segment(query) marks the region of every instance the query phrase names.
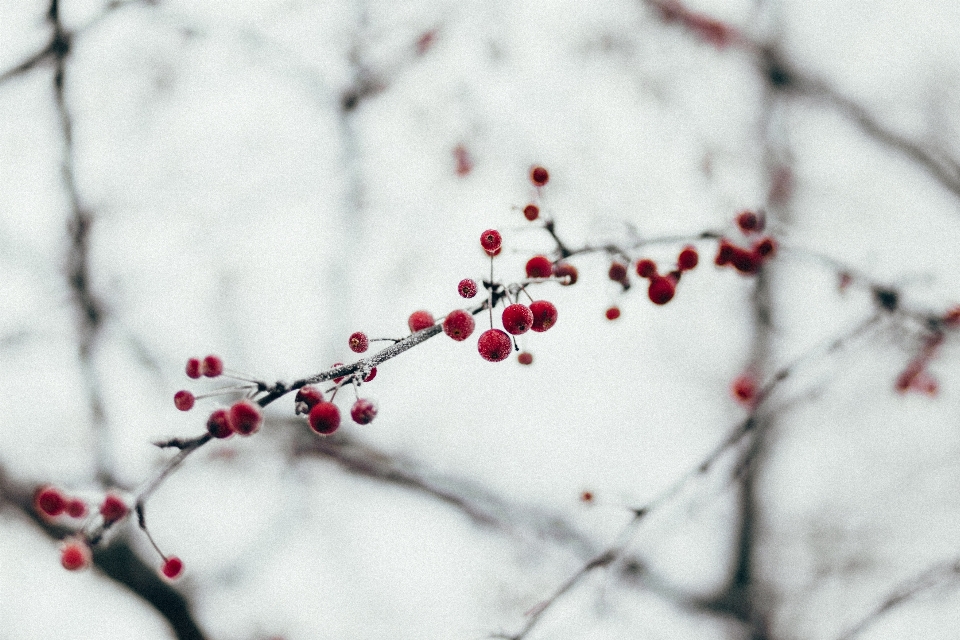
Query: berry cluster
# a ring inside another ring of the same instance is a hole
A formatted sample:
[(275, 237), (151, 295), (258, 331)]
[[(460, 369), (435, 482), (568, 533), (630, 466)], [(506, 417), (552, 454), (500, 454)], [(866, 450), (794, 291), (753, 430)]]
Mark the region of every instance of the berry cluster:
[(68, 496), (55, 487), (47, 485), (38, 490), (34, 498), (34, 504), (36, 512), (51, 519), (63, 515), (76, 519), (86, 517), (88, 510), (85, 501), (80, 498)]
[(715, 261), (716, 266), (731, 266), (741, 273), (750, 275), (757, 273), (765, 262), (774, 256), (777, 248), (776, 241), (771, 237), (761, 235), (765, 227), (765, 216), (762, 212), (742, 211), (736, 218), (737, 225), (742, 234), (750, 243), (749, 249), (733, 243), (725, 237), (721, 238)]

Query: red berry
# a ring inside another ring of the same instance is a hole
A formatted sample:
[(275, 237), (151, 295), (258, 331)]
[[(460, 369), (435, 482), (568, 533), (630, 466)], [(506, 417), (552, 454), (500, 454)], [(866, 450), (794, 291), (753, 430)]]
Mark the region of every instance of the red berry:
[(515, 335), (520, 335), (527, 332), (531, 328), (534, 319), (532, 311), (526, 305), (520, 304), (511, 304), (505, 308), (502, 314), (502, 323), (505, 330), (509, 333)]
[(176, 556), (171, 556), (165, 559), (161, 567), (162, 574), (167, 578), (171, 580), (177, 579), (182, 574), (184, 567), (182, 560)]
[(526, 273), (528, 278), (547, 278), (551, 276), (552, 272), (552, 263), (548, 258), (542, 255), (538, 255), (531, 258), (526, 264)]
[(75, 498), (68, 501), (66, 505), (66, 511), (69, 516), (73, 518), (83, 518), (87, 513), (87, 504), (81, 499)]
[(340, 413), (338, 407), (334, 404), (330, 402), (320, 402), (312, 408), (307, 419), (312, 430), (321, 435), (329, 435), (335, 432), (339, 428), (340, 422)]
[(223, 439), (228, 438), (234, 434), (233, 428), (230, 423), (227, 410), (223, 409), (218, 409), (212, 412), (207, 422), (207, 430), (214, 438)]
[(517, 358), (518, 362), (523, 365), (528, 365), (532, 364), (533, 360), (533, 356), (528, 352), (521, 352)]
[(412, 313), (408, 319), (408, 325), (412, 333), (413, 333), (434, 325), (435, 323), (434, 317), (428, 311), (420, 310)]
[(475, 326), (475, 321), (471, 314), (463, 310), (453, 310), (446, 318), (443, 323), (443, 330), (448, 336), (457, 341), (461, 341), (466, 339), (473, 333)]
[(558, 313), (556, 308), (551, 302), (543, 300), (539, 300), (531, 303), (530, 308), (533, 318), (531, 329), (536, 332), (543, 332), (548, 330), (556, 323)]
[(763, 230), (765, 223), (765, 221), (762, 216), (746, 209), (737, 215), (736, 222), (743, 233), (748, 234), (754, 232), (759, 232)]
[[(336, 362), (330, 366), (331, 369), (343, 366), (343, 362)], [(334, 384), (338, 384), (343, 380), (345, 376), (341, 376), (333, 379)]]
[(478, 290), (477, 283), (473, 280), (468, 278), (460, 281), (458, 285), (458, 291), (460, 296), (467, 299), (472, 298), (476, 295)]
[(580, 497), (581, 501), (585, 503), (590, 503), (594, 500), (594, 496), (592, 492), (588, 491), (583, 491)]
[(675, 296), (675, 284), (671, 278), (657, 275), (651, 277), (650, 285), (648, 289), (648, 296), (651, 301), (659, 305), (663, 305), (669, 302)]
[(195, 405), (195, 396), (190, 391), (184, 390), (179, 390), (174, 397), (174, 402), (177, 409), (181, 411), (188, 411)]
[(538, 206), (532, 204), (528, 204), (523, 210), (523, 214), (528, 221), (532, 221), (536, 220), (539, 216), (540, 211)]
[(185, 370), (188, 377), (195, 379), (201, 377), (201, 361), (197, 358), (190, 358), (187, 362)]
[(363, 378), (363, 382), (369, 382), (373, 380), (376, 376), (377, 374), (377, 368), (373, 367), (367, 376)]
[(499, 232), (493, 229), (488, 229), (481, 234), (481, 246), (487, 254), (493, 256), (499, 253), (501, 248), (502, 238)]
[(368, 336), (362, 332), (354, 332), (349, 338), (348, 343), (351, 350), (357, 353), (362, 353), (368, 350), (369, 344)]
[(462, 145), (458, 145), (453, 152), (456, 163), (456, 174), (461, 177), (468, 175), (471, 171), (473, 167), (473, 161), (469, 152), (466, 147)]
[(369, 423), (374, 419), (377, 414), (377, 407), (372, 401), (361, 398), (355, 402), (351, 409), (351, 418), (358, 424), (364, 425)]
[(506, 333), (498, 329), (489, 329), (480, 336), (478, 343), (478, 350), (481, 356), (486, 360), (492, 362), (499, 362), (509, 357), (512, 347), (511, 341)]
[(960, 327), (960, 305), (955, 305), (946, 312), (942, 319), (944, 325), (950, 328), (955, 328)]
[(121, 498), (109, 492), (105, 497), (99, 508), (99, 512), (103, 517), (106, 523), (116, 522), (126, 516), (130, 509)]
[(201, 371), (204, 376), (213, 378), (223, 374), (223, 362), (217, 355), (208, 355), (203, 360), (201, 368)]
[(698, 264), (699, 258), (698, 253), (693, 246), (687, 245), (680, 253), (678, 257), (677, 263), (679, 270), (683, 271), (695, 268)]
[(754, 251), (750, 251), (734, 246), (730, 246), (730, 263), (740, 272), (746, 274), (754, 274), (759, 270), (762, 263), (763, 257), (758, 253)]
[(308, 413), (315, 405), (324, 400), (323, 392), (317, 387), (310, 384), (299, 389), (295, 397), (295, 401), (296, 407), (295, 411), (297, 414)]
[(620, 317), (621, 313), (618, 307), (614, 306), (607, 309), (605, 313), (607, 319), (612, 321), (617, 319)]
[(627, 267), (623, 263), (616, 261), (611, 263), (608, 272), (608, 276), (610, 280), (620, 283), (624, 283), (628, 281), (627, 272)]
[(540, 187), (544, 186), (549, 180), (549, 173), (544, 167), (536, 166), (531, 170), (530, 177), (531, 181), (537, 186)]
[(730, 244), (726, 238), (722, 238), (718, 247), (718, 252), (715, 259), (715, 264), (718, 266), (723, 266), (732, 262), (734, 246)]
[(639, 276), (643, 278), (648, 278), (657, 273), (657, 265), (653, 260), (647, 259), (642, 259), (637, 262), (636, 271)]
[(258, 431), (262, 423), (262, 412), (259, 406), (248, 400), (244, 399), (237, 402), (230, 407), (228, 415), (229, 423), (232, 429), (241, 436), (248, 436)]
[(562, 261), (554, 263), (553, 270), (553, 274), (562, 281), (559, 284), (567, 286), (575, 284), (578, 278), (578, 270), (571, 264)]
[(754, 250), (756, 253), (764, 258), (772, 257), (776, 250), (777, 246), (775, 240), (768, 236), (754, 244)]
[(82, 569), (88, 566), (93, 558), (89, 547), (84, 541), (77, 539), (64, 542), (61, 551), (61, 563), (64, 568), (71, 571)]
[(61, 492), (53, 486), (47, 486), (38, 491), (35, 497), (35, 508), (40, 512), (48, 516), (54, 517), (63, 513), (67, 506), (67, 501)]
[(753, 404), (757, 393), (757, 387), (755, 379), (750, 374), (742, 374), (733, 381), (731, 388), (732, 393), (735, 399), (742, 404), (749, 406)]

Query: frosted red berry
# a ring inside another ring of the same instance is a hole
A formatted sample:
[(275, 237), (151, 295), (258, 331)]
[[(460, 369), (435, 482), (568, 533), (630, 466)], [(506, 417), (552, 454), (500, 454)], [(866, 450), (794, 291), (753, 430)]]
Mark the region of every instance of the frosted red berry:
[(637, 262), (636, 269), (637, 275), (643, 278), (648, 278), (657, 273), (657, 265), (653, 260), (647, 259), (642, 259)]
[(473, 316), (465, 310), (453, 310), (445, 319), (443, 323), (443, 331), (450, 337), (456, 341), (461, 341), (466, 339), (473, 333), (475, 326), (475, 322)]
[(549, 180), (549, 173), (543, 166), (536, 166), (531, 169), (530, 178), (533, 184), (539, 187), (544, 186)]
[(202, 374), (201, 371), (201, 363), (200, 359), (196, 358), (189, 358), (186, 364), (185, 371), (187, 376), (193, 379), (200, 378)]
[(696, 267), (699, 261), (699, 254), (693, 246), (688, 245), (682, 249), (678, 257), (677, 262), (678, 269), (682, 271), (690, 270)]
[(536, 332), (544, 332), (551, 328), (557, 321), (557, 309), (551, 302), (544, 300), (539, 300), (531, 303), (530, 308), (533, 318), (531, 329)]
[(335, 432), (339, 428), (341, 419), (339, 410), (337, 406), (330, 402), (320, 402), (312, 408), (308, 416), (308, 422), (312, 430), (321, 435), (329, 435)]
[(554, 262), (553, 271), (554, 276), (560, 279), (560, 284), (567, 286), (575, 284), (578, 278), (578, 270), (570, 263), (560, 261), (555, 263)]
[(367, 399), (360, 398), (355, 402), (350, 411), (351, 417), (357, 424), (365, 425), (371, 423), (377, 414), (377, 407), (373, 402)]
[(478, 350), (481, 356), (486, 360), (492, 362), (499, 362), (509, 357), (512, 349), (512, 344), (508, 335), (504, 332), (498, 329), (489, 329), (480, 336), (478, 343)]
[(627, 282), (627, 266), (617, 260), (611, 263), (608, 272), (609, 279), (615, 282), (622, 283)]
[(230, 423), (227, 410), (223, 409), (217, 409), (212, 412), (207, 421), (207, 430), (214, 438), (223, 439), (233, 436), (234, 432)]
[(408, 326), (413, 333), (434, 325), (435, 321), (433, 315), (427, 311), (423, 310), (412, 312), (408, 319)]
[(542, 255), (537, 255), (528, 260), (525, 267), (527, 277), (532, 278), (549, 278), (552, 274), (552, 262), (546, 257)]
[(208, 355), (203, 360), (201, 367), (202, 375), (213, 378), (222, 374), (224, 367), (221, 358), (215, 355)]
[(195, 396), (189, 390), (180, 390), (174, 394), (174, 403), (177, 409), (181, 411), (188, 411), (195, 405)]
[(376, 376), (377, 374), (377, 368), (373, 367), (370, 371), (368, 375), (363, 378), (363, 382), (369, 382), (373, 380)]
[(529, 307), (520, 303), (507, 306), (504, 310), (501, 318), (504, 329), (509, 333), (515, 335), (520, 335), (527, 332), (531, 328), (534, 319), (533, 314)]
[(177, 579), (182, 574), (184, 567), (182, 560), (176, 556), (169, 556), (164, 561), (161, 567), (161, 573), (167, 578), (171, 580)]
[[(343, 380), (345, 376), (341, 376), (339, 377), (333, 378), (333, 383), (338, 384)], [(331, 365), (331, 369), (343, 366), (343, 362), (336, 362)]]
[(63, 494), (55, 487), (47, 486), (38, 491), (35, 497), (35, 508), (40, 512), (51, 517), (55, 517), (63, 513), (67, 505), (67, 501)]
[(348, 342), (349, 348), (356, 353), (364, 353), (369, 347), (369, 340), (365, 333), (357, 331), (350, 335)]
[(458, 292), (461, 297), (468, 299), (472, 298), (476, 295), (478, 290), (477, 283), (472, 279), (467, 278), (460, 281), (458, 285)]
[(615, 320), (619, 318), (621, 314), (620, 309), (615, 306), (606, 309), (605, 315), (608, 320)]
[(736, 218), (737, 224), (743, 233), (747, 234), (754, 233), (758, 233), (762, 231), (765, 225), (765, 220), (763, 214), (759, 214), (746, 210), (738, 214)]
[(315, 405), (324, 400), (323, 392), (318, 387), (311, 385), (307, 385), (298, 389), (295, 399), (295, 411), (297, 414), (308, 413)]
[(669, 302), (675, 296), (675, 282), (670, 278), (657, 275), (652, 275), (648, 291), (648, 296), (651, 301), (658, 305), (663, 305)]
[(743, 405), (750, 406), (754, 403), (757, 393), (757, 385), (755, 379), (750, 374), (742, 374), (735, 379), (731, 386), (731, 390), (732, 394), (737, 401)]
[(502, 238), (499, 232), (493, 229), (487, 229), (481, 235), (480, 241), (482, 247), (487, 254), (492, 256), (498, 254), (501, 248)]
[(523, 365), (531, 365), (533, 361), (533, 355), (528, 352), (521, 352), (517, 357), (518, 362)]
[(523, 210), (524, 217), (529, 221), (535, 221), (539, 216), (540, 210), (538, 206), (533, 204), (528, 204)]
[(229, 423), (232, 429), (241, 436), (248, 436), (258, 431), (262, 423), (262, 411), (259, 406), (248, 400), (244, 399), (233, 404), (230, 408), (228, 414)]
[(64, 543), (61, 548), (61, 563), (64, 568), (71, 571), (80, 570), (90, 565), (92, 559), (92, 555), (89, 547), (84, 541), (78, 540), (69, 540)]
[(99, 507), (99, 511), (106, 523), (110, 523), (115, 522), (125, 517), (129, 511), (127, 504), (119, 497), (112, 493), (108, 493)]
[(81, 518), (87, 515), (87, 505), (82, 499), (74, 498), (67, 501), (66, 508), (66, 513), (73, 518)]

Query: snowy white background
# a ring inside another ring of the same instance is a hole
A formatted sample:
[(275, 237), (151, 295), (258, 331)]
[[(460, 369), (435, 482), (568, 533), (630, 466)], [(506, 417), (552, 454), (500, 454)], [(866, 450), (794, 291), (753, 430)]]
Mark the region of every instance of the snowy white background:
[[(893, 312), (831, 354), (815, 350), (877, 312), (868, 283), (896, 287), (904, 309), (937, 315), (960, 300), (960, 6), (954, 2), (694, 1), (688, 6), (741, 32), (739, 44), (718, 48), (646, 2), (373, 1), (103, 2), (68, 0), (55, 3), (72, 48), (61, 59), (47, 50), (52, 31), (48, 3), (6, 0), (0, 6), (0, 474), (0, 638), (170, 638), (173, 631), (154, 608), (96, 569), (70, 574), (59, 566), (57, 543), (11, 500), (12, 490), (51, 482), (96, 501), (110, 483), (132, 491), (172, 455), (149, 444), (158, 437), (199, 435), (212, 402), (180, 414), (171, 395), (191, 382), (182, 374), (186, 357), (218, 352), (230, 367), (273, 381), (309, 375), (348, 358), (347, 335), (403, 336), (409, 312), (425, 307), (439, 316), (462, 305), (455, 284), (490, 268), (477, 242), (482, 229), (498, 227), (506, 238), (496, 277), (516, 281), (528, 257), (556, 246), (518, 211), (535, 195), (526, 174), (538, 162), (552, 172), (540, 202), (569, 246), (601, 243), (714, 231), (736, 235), (731, 219), (741, 208), (766, 207), (782, 249), (760, 280), (712, 266), (716, 241), (700, 241), (701, 266), (683, 278), (674, 302), (655, 308), (639, 285), (624, 294), (607, 277), (607, 255), (578, 255), (579, 283), (536, 290), (560, 309), (557, 327), (519, 340), (536, 357), (532, 367), (482, 361), (473, 339), (458, 344), (441, 335), (385, 364), (360, 394), (377, 400), (381, 412), (370, 426), (347, 424), (330, 441), (356, 444), (359, 458), (403, 473), (408, 483), (351, 473), (328, 457), (302, 453), (315, 437), (293, 415), (289, 396), (271, 406), (259, 435), (204, 446), (149, 501), (148, 517), (158, 544), (187, 563), (180, 589), (207, 638), (479, 638), (520, 632), (529, 612), (621, 534), (635, 508), (657, 498), (700, 462), (747, 416), (728, 394), (731, 380), (748, 367), (764, 377), (801, 358), (757, 414), (763, 436), (727, 451), (715, 468), (689, 482), (630, 533), (619, 563), (590, 573), (542, 617), (530, 638), (839, 638), (917, 575), (960, 556), (960, 353), (954, 332), (929, 367), (941, 385), (937, 398), (894, 392), (894, 381), (920, 345), (919, 324)], [(862, 630), (861, 638), (955, 638), (960, 601), (949, 571)], [(90, 217), (87, 289), (103, 309), (100, 323), (83, 325), (68, 277), (72, 221), (79, 210)], [(794, 82), (779, 90), (770, 83), (757, 45), (771, 46)], [(827, 257), (864, 276), (845, 295), (837, 290), (837, 268)], [(153, 566), (158, 560), (130, 522), (122, 536)], [(670, 262), (683, 242), (633, 253)], [(63, 109), (58, 109), (54, 81), (58, 58), (63, 65)], [(777, 173), (791, 176), (789, 192), (769, 197)], [(737, 562), (745, 508), (749, 564)], [(473, 169), (459, 176), (454, 151), (463, 146)], [(603, 318), (611, 303), (624, 313), (615, 323)], [(591, 507), (577, 499), (588, 488), (598, 497)], [(422, 53), (416, 43), (430, 31), (435, 38)]]

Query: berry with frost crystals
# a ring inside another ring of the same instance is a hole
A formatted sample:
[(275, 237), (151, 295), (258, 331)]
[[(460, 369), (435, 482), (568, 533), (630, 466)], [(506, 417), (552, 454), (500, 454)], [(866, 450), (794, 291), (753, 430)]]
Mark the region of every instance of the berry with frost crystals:
[(230, 437), (235, 433), (230, 423), (227, 410), (223, 409), (218, 409), (212, 412), (207, 422), (207, 430), (214, 438), (223, 439)]
[(493, 229), (488, 229), (481, 234), (481, 246), (488, 255), (494, 256), (501, 251), (502, 238), (499, 232)]
[(571, 264), (561, 261), (553, 264), (553, 274), (559, 279), (561, 284), (567, 286), (575, 284), (578, 278), (578, 270)]
[(237, 402), (230, 407), (228, 414), (229, 423), (232, 430), (242, 436), (250, 435), (259, 430), (262, 422), (262, 412), (259, 406), (245, 399)]
[(637, 262), (636, 271), (639, 276), (643, 278), (649, 278), (657, 272), (657, 267), (655, 261), (648, 259), (642, 259)]
[(64, 543), (61, 549), (61, 563), (64, 568), (71, 571), (82, 569), (88, 567), (92, 559), (92, 555), (89, 546), (84, 542), (80, 540), (71, 540)]
[(605, 313), (607, 319), (612, 321), (618, 319), (621, 313), (618, 307), (614, 306), (607, 309)]
[(507, 306), (502, 313), (502, 323), (505, 330), (509, 333), (515, 335), (520, 335), (527, 332), (531, 328), (534, 319), (533, 314), (529, 307), (520, 303)]
[(544, 300), (539, 300), (531, 303), (530, 308), (533, 318), (531, 329), (536, 332), (542, 332), (546, 331), (556, 323), (557, 317), (557, 309), (551, 302)]
[(103, 516), (105, 523), (110, 523), (115, 522), (125, 517), (129, 511), (129, 508), (121, 498), (109, 492), (105, 497), (99, 508), (99, 512)]
[(460, 281), (458, 285), (458, 292), (461, 297), (469, 299), (474, 297), (478, 292), (477, 283), (473, 280), (468, 278)]
[(456, 310), (448, 314), (443, 323), (443, 330), (448, 336), (457, 341), (462, 341), (469, 337), (475, 329), (475, 321), (471, 314), (463, 310)]
[(528, 352), (521, 352), (517, 358), (518, 362), (523, 365), (528, 365), (532, 364), (533, 360), (533, 355)]
[(543, 166), (537, 166), (531, 169), (530, 178), (534, 185), (541, 187), (545, 185), (549, 180), (549, 173)]
[(489, 329), (480, 336), (478, 343), (478, 350), (481, 356), (486, 360), (492, 362), (499, 362), (509, 357), (512, 347), (511, 341), (508, 335), (504, 332), (498, 329)]
[(203, 360), (201, 367), (201, 372), (203, 376), (214, 378), (212, 377), (217, 377), (222, 374), (224, 369), (222, 359), (215, 355), (208, 355)]
[(307, 419), (312, 430), (321, 435), (329, 435), (335, 432), (339, 428), (340, 422), (340, 413), (338, 407), (334, 404), (330, 402), (320, 402), (312, 408)]
[(420, 310), (412, 313), (408, 319), (408, 326), (413, 333), (434, 325), (435, 323), (434, 317), (428, 311)]
[(173, 580), (177, 578), (182, 574), (184, 567), (182, 560), (176, 556), (171, 556), (166, 558), (161, 567), (162, 574), (168, 579)]
[[(339, 384), (344, 378), (346, 376), (341, 376), (333, 379), (334, 384)], [(343, 366), (343, 362), (335, 362), (332, 366), (331, 364), (331, 369)]]
[(692, 246), (688, 245), (681, 251), (678, 257), (677, 263), (679, 270), (684, 271), (693, 269), (697, 266), (699, 259), (696, 249)]
[(35, 497), (35, 506), (37, 510), (48, 516), (54, 517), (63, 513), (67, 506), (67, 501), (61, 492), (54, 487), (48, 486), (40, 490)]
[(202, 374), (201, 371), (201, 361), (197, 358), (190, 358), (187, 362), (185, 369), (186, 375), (191, 378), (194, 379), (200, 378)]
[(189, 411), (194, 406), (195, 400), (195, 396), (190, 391), (184, 390), (179, 390), (174, 397), (174, 402), (177, 409), (181, 411)]
[(755, 379), (750, 375), (746, 374), (742, 374), (735, 379), (731, 386), (731, 391), (735, 399), (740, 403), (746, 406), (751, 406), (754, 402), (757, 392), (757, 387)]
[(650, 285), (648, 289), (648, 296), (651, 301), (659, 305), (663, 305), (669, 302), (675, 296), (675, 282), (670, 278), (657, 275), (651, 277)]
[(352, 334), (349, 338), (348, 343), (351, 350), (357, 353), (362, 353), (368, 350), (369, 344), (369, 340), (365, 333), (359, 331)]
[(355, 402), (351, 409), (351, 418), (358, 424), (364, 425), (368, 424), (374, 419), (377, 414), (377, 409), (375, 404), (369, 400), (361, 398)]
[(83, 518), (87, 513), (87, 504), (81, 499), (75, 498), (68, 501), (66, 507), (66, 511), (69, 516), (73, 518)]
[(307, 385), (299, 389), (295, 397), (295, 411), (297, 414), (308, 413), (315, 405), (324, 400), (323, 392), (315, 386), (311, 385)]
[(625, 283), (627, 280), (627, 267), (623, 263), (616, 261), (611, 263), (608, 272), (608, 276), (610, 280), (620, 283)]
[(532, 278), (547, 278), (551, 276), (552, 272), (552, 263), (548, 258), (542, 255), (537, 255), (528, 260), (525, 267), (527, 277)]
[(363, 382), (369, 382), (373, 380), (376, 376), (377, 374), (377, 368), (373, 367), (367, 376), (363, 378)]
[(532, 204), (528, 204), (523, 210), (523, 214), (528, 221), (532, 221), (536, 220), (539, 216), (540, 210), (536, 205)]

